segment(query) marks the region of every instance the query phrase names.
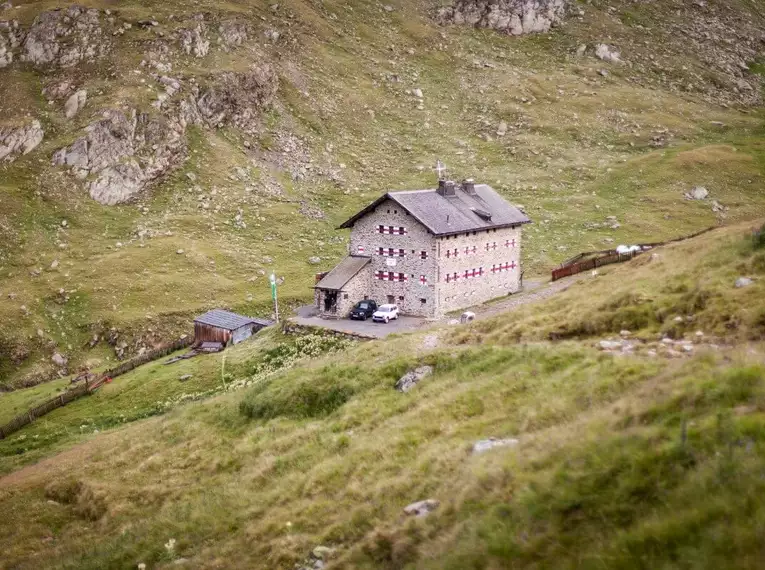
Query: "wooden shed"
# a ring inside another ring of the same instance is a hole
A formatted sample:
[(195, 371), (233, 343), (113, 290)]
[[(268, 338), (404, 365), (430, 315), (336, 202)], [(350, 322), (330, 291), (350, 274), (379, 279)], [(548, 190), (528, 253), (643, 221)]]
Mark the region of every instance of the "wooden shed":
[(249, 317), (223, 310), (215, 309), (195, 319), (194, 323), (195, 333), (194, 345), (199, 347), (203, 343), (219, 343), (223, 347), (230, 344), (235, 345), (247, 339), (260, 330), (272, 324), (270, 320)]

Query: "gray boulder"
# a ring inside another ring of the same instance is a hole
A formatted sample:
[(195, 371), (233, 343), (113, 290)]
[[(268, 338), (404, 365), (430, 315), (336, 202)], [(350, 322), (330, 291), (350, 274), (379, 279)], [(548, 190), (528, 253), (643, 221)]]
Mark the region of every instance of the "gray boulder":
[(433, 373), (433, 368), (430, 366), (423, 366), (408, 372), (397, 381), (395, 385), (395, 389), (403, 393), (407, 392), (413, 388), (419, 382)]
[(87, 100), (87, 90), (81, 89), (76, 92), (68, 98), (64, 106), (65, 116), (69, 119), (73, 118), (84, 106)]
[(709, 195), (708, 191), (705, 187), (701, 186), (695, 186), (691, 191), (684, 194), (685, 198), (691, 200), (702, 200), (706, 199)]
[(600, 59), (609, 63), (621, 63), (621, 58), (620, 53), (613, 48), (605, 44), (598, 44), (595, 49), (595, 55)]
[(57, 352), (55, 353), (54, 353), (51, 359), (53, 363), (60, 367), (64, 367), (67, 365), (68, 361), (64, 356)]
[(104, 56), (109, 52), (111, 46), (100, 24), (99, 11), (74, 5), (68, 8), (43, 12), (36, 17), (26, 36), (22, 48), (21, 59), (36, 65), (49, 65), (59, 67), (71, 67), (83, 61), (91, 61)]
[(477, 27), (494, 29), (512, 35), (519, 35), (549, 31), (551, 27), (559, 23), (565, 16), (568, 0), (456, 0), (451, 6), (440, 9), (436, 18), (439, 23), (444, 24), (469, 25)]
[(624, 341), (617, 341), (603, 340), (599, 342), (599, 348), (602, 350), (607, 351), (620, 350), (624, 345)]
[(328, 547), (321, 545), (314, 548), (311, 553), (314, 558), (320, 560), (325, 560), (329, 558), (334, 554), (335, 550), (336, 549)]
[(404, 513), (410, 516), (421, 517), (426, 516), (438, 508), (440, 502), (433, 499), (427, 499), (410, 504), (404, 508)]
[(481, 440), (473, 444), (472, 451), (476, 454), (482, 453), (497, 448), (515, 446), (519, 444), (519, 440), (510, 438), (504, 439), (490, 438), (486, 440)]
[(30, 124), (15, 127), (7, 126), (0, 126), (0, 160), (5, 160), (11, 162), (15, 160), (16, 156), (27, 154), (36, 148), (42, 141), (44, 137), (44, 132), (39, 121), (33, 120)]

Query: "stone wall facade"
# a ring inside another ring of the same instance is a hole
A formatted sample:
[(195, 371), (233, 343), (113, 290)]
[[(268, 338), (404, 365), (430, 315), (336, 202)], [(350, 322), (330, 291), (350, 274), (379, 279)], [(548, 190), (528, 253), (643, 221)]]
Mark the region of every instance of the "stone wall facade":
[[(355, 222), (350, 239), (350, 253), (354, 255), (366, 255), (371, 257), (369, 276), (369, 297), (380, 304), (393, 303), (398, 305), (402, 313), (415, 316), (434, 317), (438, 314), (436, 303), (437, 243), (433, 235), (411, 215), (391, 200), (385, 200), (373, 211)], [(402, 233), (380, 233), (380, 227), (393, 228)], [(354, 280), (365, 279), (358, 275)], [(359, 296), (356, 302), (364, 298)]]
[(521, 227), (481, 230), (437, 238), (437, 259), (438, 263), (437, 294), (436, 304), (442, 314), (479, 304), (495, 298), (519, 291), (521, 286)]
[(521, 227), (472, 231), (449, 236), (437, 237), (394, 201), (386, 200), (354, 224), (350, 237), (349, 254), (371, 257), (371, 262), (338, 292), (335, 309), (327, 310), (326, 297), (332, 293), (316, 290), (316, 304), (323, 315), (344, 318), (358, 301), (371, 298), (379, 304), (396, 303), (403, 314), (433, 318), (518, 291), (521, 286)]

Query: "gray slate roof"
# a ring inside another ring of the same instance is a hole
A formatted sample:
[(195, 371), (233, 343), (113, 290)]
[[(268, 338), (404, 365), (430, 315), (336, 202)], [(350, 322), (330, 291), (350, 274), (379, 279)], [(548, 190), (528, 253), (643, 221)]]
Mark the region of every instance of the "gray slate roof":
[(226, 330), (232, 331), (248, 325), (255, 324), (263, 326), (268, 326), (272, 324), (270, 320), (248, 317), (220, 309), (216, 309), (196, 318), (194, 322), (207, 325)]
[(371, 258), (366, 256), (349, 256), (344, 259), (317, 284), (314, 289), (342, 290), (343, 287), (371, 261)]
[[(448, 235), (471, 231), (507, 227), (530, 223), (530, 219), (517, 208), (511, 205), (487, 184), (475, 184), (476, 195), (469, 195), (457, 185), (456, 196), (441, 196), (435, 189), (429, 190), (400, 191), (387, 193), (346, 221), (338, 229), (351, 228), (356, 221), (371, 211), (378, 205), (387, 199), (391, 199), (407, 211), (435, 235)], [(475, 211), (487, 212), (492, 216), (489, 220), (481, 216)]]

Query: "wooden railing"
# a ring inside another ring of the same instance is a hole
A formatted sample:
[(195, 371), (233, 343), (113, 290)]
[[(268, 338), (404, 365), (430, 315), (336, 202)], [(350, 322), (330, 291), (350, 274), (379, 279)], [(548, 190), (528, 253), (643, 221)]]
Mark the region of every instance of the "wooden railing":
[(607, 250), (594, 252), (582, 253), (574, 257), (567, 260), (557, 268), (552, 271), (552, 281), (554, 281), (576, 274), (610, 264), (625, 262), (644, 252), (657, 247), (694, 238), (717, 228), (719, 226), (713, 226), (690, 235), (663, 242), (659, 242), (639, 245), (640, 250), (621, 254), (614, 250)]
[(91, 394), (109, 380), (133, 370), (138, 367), (177, 351), (190, 346), (193, 342), (193, 338), (187, 337), (146, 353), (124, 362), (118, 366), (101, 373), (96, 379), (88, 381), (29, 409), (6, 424), (0, 427), (0, 439), (6, 438), (11, 434), (30, 424), (35, 420), (75, 400), (85, 396)]
[(560, 267), (552, 271), (552, 282), (556, 280), (599, 267), (611, 264), (629, 261), (643, 251), (634, 251), (625, 254), (613, 253), (609, 253), (600, 257), (594, 257), (583, 261)]

